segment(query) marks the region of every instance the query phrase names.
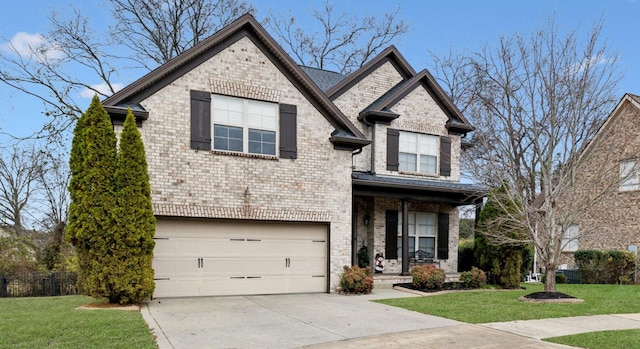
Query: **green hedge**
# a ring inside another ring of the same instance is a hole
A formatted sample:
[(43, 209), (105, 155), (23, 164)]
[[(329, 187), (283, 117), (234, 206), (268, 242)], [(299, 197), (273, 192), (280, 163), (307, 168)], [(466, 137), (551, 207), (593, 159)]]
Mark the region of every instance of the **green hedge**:
[(582, 283), (589, 284), (624, 284), (633, 283), (633, 277), (635, 266), (636, 255), (632, 252), (628, 251), (612, 250), (605, 251), (597, 250), (577, 250), (574, 255), (575, 261), (580, 273)]

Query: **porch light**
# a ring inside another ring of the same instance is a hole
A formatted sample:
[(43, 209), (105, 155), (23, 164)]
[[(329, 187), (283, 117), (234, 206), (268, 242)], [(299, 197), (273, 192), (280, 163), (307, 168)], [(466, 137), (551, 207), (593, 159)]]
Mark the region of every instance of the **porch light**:
[(368, 226), (369, 224), (369, 222), (370, 218), (368, 214), (364, 216), (364, 220), (363, 221), (365, 226)]

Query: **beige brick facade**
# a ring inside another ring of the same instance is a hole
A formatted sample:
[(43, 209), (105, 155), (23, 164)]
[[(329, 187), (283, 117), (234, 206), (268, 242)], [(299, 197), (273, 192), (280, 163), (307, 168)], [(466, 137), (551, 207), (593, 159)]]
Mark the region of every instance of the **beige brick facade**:
[[(403, 80), (401, 75), (391, 62), (387, 61), (374, 70), (333, 101), (363, 132), (373, 140), (372, 144), (364, 148), (362, 152), (354, 156), (354, 171), (370, 171), (379, 175), (419, 179), (437, 180), (458, 182), (460, 178), (460, 165), (461, 139), (459, 135), (450, 134), (445, 126), (449, 118), (432, 96), (422, 85), (419, 85), (390, 108), (400, 116), (388, 125), (380, 124), (368, 125), (358, 120), (359, 113), (378, 99)], [(407, 173), (387, 170), (387, 128), (432, 135), (450, 137), (452, 141), (451, 158), (452, 167), (450, 176), (445, 177), (413, 173)], [(371, 262), (376, 254), (385, 252), (386, 241), (385, 210), (401, 210), (401, 200), (381, 197), (371, 198), (356, 197), (354, 203), (356, 215), (356, 250), (366, 244)], [(441, 267), (448, 272), (457, 272), (457, 253), (459, 234), (459, 209), (448, 204), (416, 201), (409, 201), (409, 210), (417, 212), (449, 213), (449, 258), (441, 261)], [(397, 274), (401, 272), (401, 259), (386, 259), (385, 273)], [(369, 218), (369, 226), (364, 225), (364, 217)], [(371, 163), (372, 156), (375, 161)]]
[[(578, 249), (609, 249), (626, 250), (629, 245), (640, 245), (640, 190), (620, 191), (620, 163), (625, 160), (640, 159), (640, 134), (637, 129), (640, 118), (640, 98), (626, 94), (592, 142), (587, 152), (583, 155), (584, 159), (576, 179), (576, 199), (589, 203), (577, 220), (579, 230)], [(570, 253), (564, 262), (572, 266), (573, 262)]]
[[(351, 201), (351, 152), (334, 150), (328, 139), (334, 128), (260, 50), (247, 38), (243, 38), (140, 103), (150, 114), (141, 131), (148, 157), (153, 203), (156, 215), (236, 219), (326, 222), (330, 224), (330, 271), (331, 289), (336, 288), (343, 265), (351, 264), (351, 213), (349, 208)], [(297, 105), (298, 119), (298, 158), (293, 160), (262, 156), (241, 156), (231, 153), (211, 151), (196, 151), (190, 148), (190, 90), (211, 91), (216, 93)], [(249, 200), (244, 196), (245, 189), (251, 193)]]
[[(154, 212), (158, 217), (187, 217), (242, 221), (309, 222), (328, 224), (328, 261), (329, 291), (336, 291), (343, 266), (352, 264), (353, 251), (364, 245), (368, 246), (371, 262), (376, 252), (385, 252), (385, 215), (387, 210), (400, 210), (404, 199), (408, 201), (410, 211), (449, 214), (448, 257), (441, 265), (448, 272), (457, 272), (458, 206), (469, 202), (463, 199), (445, 197), (456, 191), (448, 187), (436, 193), (423, 183), (420, 195), (409, 200), (393, 196), (385, 186), (385, 195), (354, 195), (356, 173), (369, 173), (402, 179), (425, 180), (452, 184), (460, 181), (460, 135), (473, 129), (454, 107), (446, 112), (439, 106), (450, 101), (445, 97), (436, 97), (424, 81), (426, 75), (416, 74), (392, 47), (374, 59), (377, 63), (356, 72), (357, 81), (345, 87), (334, 101), (322, 93), (286, 55), (250, 15), (245, 15), (228, 27), (213, 36), (179, 57), (106, 100), (104, 105), (116, 108), (138, 103), (148, 114), (140, 129), (145, 146), (149, 168)], [(191, 91), (195, 91), (296, 106), (296, 159), (285, 159), (277, 156), (191, 149)], [(451, 140), (451, 174), (445, 177), (387, 170), (387, 128), (447, 137)], [(414, 87), (393, 104), (392, 109), (399, 117), (391, 122), (368, 124), (357, 119), (362, 111), (407, 81), (416, 82)], [(397, 260), (388, 260), (386, 273), (399, 273), (402, 269)], [(452, 116), (463, 128), (452, 131), (444, 127)]]

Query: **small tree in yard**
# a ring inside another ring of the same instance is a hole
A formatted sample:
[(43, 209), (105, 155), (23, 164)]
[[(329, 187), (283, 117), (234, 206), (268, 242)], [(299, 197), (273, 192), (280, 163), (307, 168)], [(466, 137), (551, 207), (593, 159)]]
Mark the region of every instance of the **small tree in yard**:
[(70, 161), (71, 178), (69, 187), (71, 200), (66, 238), (76, 247), (83, 290), (89, 295), (96, 297), (109, 296), (108, 279), (110, 266), (108, 262), (113, 240), (112, 236), (114, 221), (112, 210), (116, 203), (114, 192), (114, 178), (116, 162), (116, 138), (108, 115), (102, 106), (97, 96), (94, 96), (90, 106), (78, 121), (74, 133)]
[[(448, 58), (438, 60), (436, 71), (448, 76), (439, 79), (477, 129), (472, 138), (473, 147), (463, 154), (467, 159), (463, 162), (476, 181), (491, 187), (498, 187), (503, 179), (508, 182), (508, 189), (505, 194), (510, 201), (520, 203), (512, 214), (501, 215), (502, 222), (496, 226), (507, 226), (508, 230), (492, 229), (485, 234), (494, 242), (510, 240), (511, 226), (525, 232), (521, 243), (532, 243), (536, 250), (539, 262), (546, 272), (545, 292), (555, 292), (555, 271), (562, 262), (560, 253), (568, 240), (579, 238), (568, 233), (570, 227), (584, 218), (590, 208), (599, 203), (616, 185), (593, 186), (588, 194), (575, 182), (590, 157), (584, 151), (617, 100), (615, 93), (620, 76), (617, 68), (618, 56), (610, 52), (600, 38), (602, 24), (597, 22), (581, 41), (576, 30), (563, 37), (552, 19), (547, 27), (527, 35), (517, 34), (501, 38), (495, 48), (488, 47), (471, 55), (452, 55)], [(599, 168), (590, 170), (588, 175), (596, 178), (618, 171), (603, 164)], [(580, 235), (594, 233), (596, 227), (584, 227)]]
[(140, 134), (137, 129), (134, 116), (129, 109), (120, 138), (116, 174), (116, 206), (114, 210), (116, 223), (113, 234), (114, 245), (111, 249), (112, 266), (110, 270), (113, 287), (109, 294), (110, 302), (117, 303), (133, 303), (138, 302), (152, 295), (154, 288), (154, 273), (152, 267), (152, 260), (154, 244), (153, 238), (155, 230), (155, 218), (152, 212), (150, 187), (144, 146)]

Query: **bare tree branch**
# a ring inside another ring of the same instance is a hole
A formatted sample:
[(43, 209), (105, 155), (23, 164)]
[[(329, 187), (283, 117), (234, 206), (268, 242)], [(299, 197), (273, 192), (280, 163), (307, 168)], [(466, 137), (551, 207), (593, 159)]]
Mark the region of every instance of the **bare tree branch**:
[[(489, 47), (460, 59), (451, 54), (436, 61), (436, 70), (460, 104), (477, 128), (472, 140), (475, 145), (465, 155), (470, 172), (478, 182), (497, 188), (504, 179), (507, 185), (506, 198), (494, 198), (496, 202), (511, 202), (522, 203), (514, 208), (503, 207), (505, 212), (485, 232), (495, 244), (514, 243), (511, 231), (527, 231), (525, 241), (533, 242), (542, 263), (548, 273), (544, 290), (555, 291), (555, 284), (553, 274), (560, 263), (561, 252), (568, 241), (567, 231), (602, 197), (618, 188), (619, 179), (607, 183), (588, 195), (576, 183), (576, 177), (589, 159), (588, 155), (580, 155), (588, 141), (592, 139), (617, 100), (613, 94), (620, 78), (617, 55), (610, 52), (600, 38), (603, 23), (597, 23), (581, 42), (576, 29), (562, 38), (552, 18), (546, 27), (528, 36), (518, 34), (501, 38), (498, 47)], [(595, 174), (591, 170), (589, 176), (598, 177), (617, 171), (602, 163)], [(596, 231), (598, 227), (581, 227), (580, 235), (586, 235)]]
[(112, 14), (116, 24), (112, 29), (112, 34), (117, 41), (131, 50), (136, 61), (141, 63), (149, 70), (170, 60), (196, 44), (203, 39), (230, 23), (242, 14), (255, 12), (254, 8), (245, 1), (237, 0), (177, 0), (173, 1), (159, 0), (110, 0), (112, 7)]
[(0, 219), (2, 223), (12, 226), (17, 234), (20, 236), (24, 229), (24, 217), (29, 206), (32, 198), (39, 189), (38, 184), (38, 179), (42, 171), (42, 153), (33, 146), (26, 148), (21, 148), (14, 146), (10, 152), (4, 154), (0, 159)]
[(383, 14), (383, 18), (367, 17), (361, 19), (344, 13), (337, 15), (334, 6), (330, 0), (325, 0), (321, 9), (314, 9), (312, 15), (322, 30), (318, 32), (306, 33), (297, 25), (296, 20), (292, 15), (285, 17), (270, 13), (270, 17), (266, 19), (266, 25), (290, 54), (301, 64), (318, 68), (337, 71), (347, 74), (359, 68), (372, 57), (408, 32), (408, 26), (403, 20), (399, 19), (399, 8), (392, 12)]

